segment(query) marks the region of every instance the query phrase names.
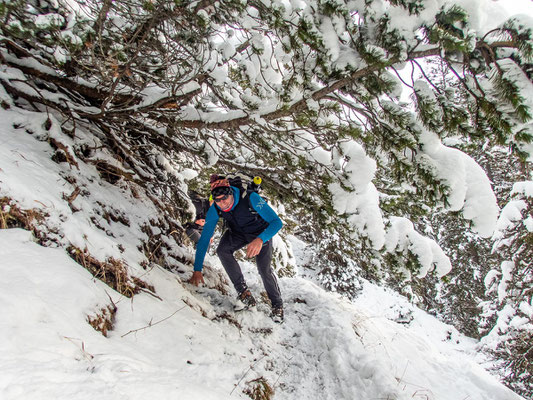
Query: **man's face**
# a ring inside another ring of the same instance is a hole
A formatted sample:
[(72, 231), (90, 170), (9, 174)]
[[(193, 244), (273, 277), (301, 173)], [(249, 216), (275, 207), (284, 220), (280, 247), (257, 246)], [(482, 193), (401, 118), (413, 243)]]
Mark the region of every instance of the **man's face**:
[(229, 210), (233, 206), (234, 198), (232, 194), (223, 194), (214, 197), (214, 200), (218, 206), (221, 210), (225, 211)]

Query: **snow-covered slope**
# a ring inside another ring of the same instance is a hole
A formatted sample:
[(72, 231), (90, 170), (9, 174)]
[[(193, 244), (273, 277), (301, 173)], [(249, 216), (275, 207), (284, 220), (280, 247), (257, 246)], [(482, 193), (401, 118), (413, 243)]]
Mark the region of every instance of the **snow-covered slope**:
[[(96, 138), (79, 128), (74, 139), (56, 132), (56, 121), (52, 119), (52, 128), (45, 132), (43, 125), (46, 114), (0, 110), (0, 196), (11, 199), (1, 212), (4, 220), (17, 208), (38, 210), (46, 219), (35, 223), (48, 239), (39, 238), (51, 247), (38, 245), (30, 232), (19, 228), (0, 230), (0, 398), (4, 400), (21, 399), (209, 399), (248, 398), (254, 387), (272, 387), (275, 399), (348, 399), (517, 400), (521, 398), (504, 387), (477, 364), (476, 343), (410, 305), (400, 296), (367, 283), (355, 304), (326, 291), (300, 276), (280, 279), (286, 306), (286, 323), (277, 326), (268, 318), (268, 306), (260, 302), (257, 311), (234, 314), (230, 309), (234, 293), (223, 281), (220, 264), (211, 256), (205, 287), (196, 289), (185, 282), (191, 272), (192, 249), (167, 241), (173, 272), (153, 263), (147, 268), (141, 244), (158, 231), (149, 221), (157, 218), (157, 210), (140, 187), (133, 191), (131, 182), (113, 185), (102, 180), (93, 165), (74, 156), (76, 163), (54, 162), (50, 139), (54, 138), (68, 149), (88, 142), (97, 149)], [(100, 281), (69, 256), (66, 247), (81, 249), (101, 261), (111, 257), (125, 261), (129, 274), (152, 286), (128, 299)], [(105, 313), (109, 316), (115, 307), (114, 324), (105, 337), (87, 322)], [(254, 293), (259, 294), (262, 289), (253, 265), (244, 261), (246, 277)], [(291, 240), (297, 260), (304, 257), (305, 245), (295, 238)], [(407, 309), (413, 318), (408, 325), (394, 322)], [(113, 160), (102, 150), (92, 158)]]
[[(129, 299), (122, 297), (89, 274), (59, 249), (45, 248), (33, 242), (29, 232), (20, 229), (0, 230), (0, 263), (1, 273), (0, 302), (2, 309), (0, 352), (0, 389), (3, 399), (94, 399), (141, 398), (174, 399), (209, 399), (246, 398), (242, 391), (254, 380), (263, 378), (275, 389), (275, 399), (460, 399), (499, 400), (519, 398), (501, 385), (473, 361), (471, 341), (455, 333), (445, 342), (449, 329), (422, 312), (416, 310), (410, 327), (389, 321), (386, 310), (402, 299), (369, 285), (361, 298), (361, 305), (353, 305), (301, 278), (283, 278), (281, 283), (287, 304), (287, 322), (276, 326), (264, 312), (266, 305), (260, 305), (259, 311), (237, 314), (232, 322), (220, 317), (230, 306), (229, 299), (216, 290), (205, 288), (196, 290), (180, 282), (173, 273), (155, 268), (144, 277), (155, 286), (160, 299), (144, 293)], [(107, 339), (87, 324), (87, 316), (109, 303), (109, 295), (118, 307), (115, 327)], [(252, 278), (252, 266), (247, 263), (247, 274)], [(260, 290), (256, 280), (252, 289)]]

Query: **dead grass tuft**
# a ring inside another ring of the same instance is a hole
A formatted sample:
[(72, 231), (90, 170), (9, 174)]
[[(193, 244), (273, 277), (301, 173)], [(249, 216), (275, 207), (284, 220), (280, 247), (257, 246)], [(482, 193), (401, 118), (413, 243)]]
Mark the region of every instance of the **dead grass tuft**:
[(255, 334), (260, 334), (264, 336), (267, 336), (273, 333), (273, 329), (271, 328), (263, 327), (265, 328), (248, 328), (248, 331)]
[(71, 245), (67, 250), (70, 256), (78, 263), (88, 270), (94, 277), (99, 279), (118, 292), (125, 296), (130, 298), (144, 289), (148, 290), (155, 293), (154, 287), (136, 277), (130, 277), (127, 271), (127, 265), (122, 261), (110, 257), (104, 263), (92, 257), (85, 249), (84, 251)]
[(49, 138), (48, 141), (51, 146), (55, 151), (54, 155), (52, 156), (52, 160), (57, 163), (66, 162), (75, 167), (79, 169), (78, 163), (76, 162), (75, 157), (70, 154), (68, 147), (60, 142), (53, 138)]
[(125, 171), (115, 166), (104, 160), (99, 159), (95, 160), (89, 160), (89, 159), (85, 161), (92, 163), (95, 166), (99, 173), (102, 178), (108, 182), (114, 185), (123, 178), (124, 180), (129, 181), (133, 181), (133, 174)]
[(243, 394), (244, 393), (254, 400), (270, 400), (274, 394), (274, 390), (263, 376), (254, 380), (250, 381), (246, 383), (248, 387), (243, 390)]
[(150, 285), (145, 282), (139, 278), (134, 276), (130, 278), (132, 279), (134, 284), (137, 288), (144, 289), (145, 289), (153, 293), (155, 293), (155, 287), (152, 285)]
[(221, 294), (226, 296), (229, 295), (229, 283), (225, 276), (221, 272), (210, 267), (205, 267), (206, 272), (208, 277), (215, 281), (215, 283), (212, 288), (220, 292)]
[(97, 331), (101, 332), (104, 337), (108, 337), (108, 332), (112, 330), (114, 324), (117, 308), (115, 304), (114, 304), (101, 308), (100, 313), (93, 316), (87, 316), (87, 320), (90, 325)]
[(0, 200), (0, 229), (22, 228), (34, 232), (38, 238), (40, 236), (37, 231), (35, 225), (43, 221), (46, 216), (42, 211), (34, 209), (24, 210), (20, 209), (16, 204), (11, 204), (12, 200), (6, 197), (2, 197)]
[(228, 323), (234, 326), (240, 330), (242, 330), (242, 326), (232, 315), (225, 311), (220, 314), (219, 314), (212, 320), (215, 321), (219, 321), (224, 320), (228, 321)]

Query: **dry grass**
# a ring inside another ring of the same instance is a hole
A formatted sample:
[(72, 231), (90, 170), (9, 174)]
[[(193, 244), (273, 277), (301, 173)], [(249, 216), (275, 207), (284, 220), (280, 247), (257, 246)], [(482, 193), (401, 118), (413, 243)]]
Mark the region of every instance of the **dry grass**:
[(15, 204), (11, 204), (12, 200), (6, 197), (0, 197), (0, 229), (5, 229), (20, 228), (31, 231), (38, 242), (42, 244), (46, 238), (37, 226), (45, 220), (47, 214), (40, 210), (34, 209), (23, 210)]
[(254, 380), (250, 381), (246, 383), (248, 387), (242, 391), (253, 400), (270, 400), (274, 394), (274, 390), (266, 380), (265, 378), (261, 377)]
[[(139, 251), (143, 252), (148, 260), (149, 263), (154, 263), (165, 267), (167, 260), (167, 254), (172, 252), (171, 248), (163, 239), (163, 237), (169, 238), (171, 237), (175, 239), (176, 243), (181, 243), (182, 239), (180, 234), (184, 229), (176, 225), (171, 225), (162, 220), (158, 219), (159, 220), (150, 220), (150, 224), (146, 224), (141, 227), (141, 231), (147, 235), (148, 240), (143, 241), (142, 245), (138, 246)], [(160, 232), (155, 234), (154, 235), (153, 231), (154, 228)]]
[(229, 287), (229, 282), (224, 273), (219, 270), (213, 268), (208, 266), (204, 268), (205, 273), (203, 274), (211, 281), (215, 283), (210, 287), (214, 289), (226, 296), (230, 293), (228, 289)]
[(53, 138), (49, 138), (48, 140), (52, 148), (56, 151), (52, 157), (52, 160), (58, 163), (66, 162), (75, 167), (79, 170), (79, 167), (75, 159), (76, 158), (69, 153), (68, 147)]
[(88, 323), (97, 331), (101, 332), (103, 336), (108, 337), (108, 332), (112, 330), (114, 324), (117, 308), (115, 304), (112, 304), (100, 309), (100, 313), (93, 316), (88, 316), (87, 319)]
[(90, 255), (87, 250), (83, 251), (71, 245), (67, 250), (70, 256), (78, 263), (88, 270), (94, 277), (99, 279), (118, 292), (125, 296), (130, 298), (144, 289), (155, 293), (154, 287), (136, 277), (130, 277), (128, 273), (126, 264), (123, 261), (112, 258), (108, 258), (105, 262), (101, 262)]
[(232, 315), (225, 311), (220, 314), (219, 314), (212, 320), (215, 321), (220, 321), (224, 320), (228, 321), (228, 323), (234, 326), (240, 330), (242, 330), (242, 326)]
[(267, 336), (273, 333), (273, 329), (271, 328), (263, 327), (265, 328), (248, 328), (248, 331), (255, 334), (260, 334), (264, 336)]
[(129, 181), (133, 181), (133, 174), (125, 171), (115, 166), (104, 160), (99, 159), (95, 160), (91, 160), (87, 159), (85, 161), (93, 164), (96, 168), (103, 179), (112, 184), (115, 184), (122, 179)]
[(20, 209), (16, 204), (11, 204), (11, 199), (3, 196), (0, 200), (0, 229), (21, 228), (34, 231), (35, 227), (35, 223), (41, 222), (45, 219), (45, 215), (39, 210), (34, 209), (24, 210)]
[(192, 309), (200, 313), (204, 318), (208, 318), (208, 315), (206, 311), (198, 304), (194, 304), (187, 298), (182, 299), (182, 301)]

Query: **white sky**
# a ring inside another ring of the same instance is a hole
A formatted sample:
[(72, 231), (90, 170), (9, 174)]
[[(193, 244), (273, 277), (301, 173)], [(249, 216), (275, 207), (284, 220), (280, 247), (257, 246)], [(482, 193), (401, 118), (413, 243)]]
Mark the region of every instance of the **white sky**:
[(451, 2), (460, 4), (469, 14), (469, 21), (473, 29), (481, 31), (486, 31), (495, 28), (511, 16), (518, 14), (524, 14), (533, 19), (533, 0), (452, 0)]
[(517, 13), (525, 13), (529, 15), (533, 15), (533, 0), (492, 0), (496, 3), (502, 6), (512, 14)]
[[(491, 12), (491, 17), (494, 17), (498, 24), (508, 17), (512, 15), (519, 14), (525, 14), (533, 18), (533, 0), (490, 0), (496, 7), (494, 7), (496, 12), (498, 6), (501, 7), (509, 14), (505, 15), (495, 12)], [(489, 6), (489, 9), (493, 8)], [(485, 0), (488, 2), (489, 0)]]

